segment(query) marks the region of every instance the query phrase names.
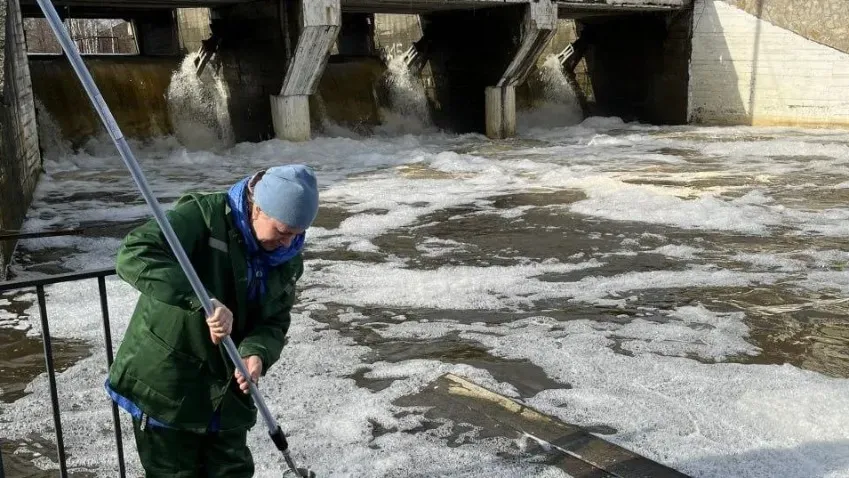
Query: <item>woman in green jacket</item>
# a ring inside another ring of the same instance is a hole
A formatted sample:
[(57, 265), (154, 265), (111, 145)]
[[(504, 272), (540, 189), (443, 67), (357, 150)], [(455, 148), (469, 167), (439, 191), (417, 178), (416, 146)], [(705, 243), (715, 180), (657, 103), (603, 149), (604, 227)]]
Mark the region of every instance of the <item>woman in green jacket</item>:
[(318, 190), (313, 170), (300, 164), (275, 167), (245, 178), (225, 193), (193, 194), (182, 197), (168, 214), (168, 219), (215, 305), (214, 315), (205, 318), (203, 308), (154, 220), (130, 232), (119, 249), (116, 268), (119, 276), (142, 293), (107, 378), (106, 389), (114, 401), (132, 415), (138, 453), (147, 477), (252, 477), (255, 465), (246, 444), (247, 431), (256, 423), (256, 409), (248, 394), (248, 383), (234, 368), (220, 342), (228, 335), (233, 339), (255, 384), (279, 358), (290, 321), (290, 311), (295, 299), (295, 284), (303, 272), (302, 253), (306, 229), (313, 223), (318, 209)]

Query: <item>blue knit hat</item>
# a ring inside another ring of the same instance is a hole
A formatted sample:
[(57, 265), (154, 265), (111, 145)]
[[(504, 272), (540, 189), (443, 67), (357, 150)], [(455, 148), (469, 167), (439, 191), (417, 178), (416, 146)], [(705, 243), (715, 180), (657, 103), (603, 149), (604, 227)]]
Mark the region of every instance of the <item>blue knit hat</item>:
[(275, 167), (268, 169), (254, 187), (253, 196), (255, 204), (267, 215), (289, 226), (306, 229), (311, 225), (317, 215), (319, 198), (316, 178), (312, 169), (304, 165), (295, 164)]

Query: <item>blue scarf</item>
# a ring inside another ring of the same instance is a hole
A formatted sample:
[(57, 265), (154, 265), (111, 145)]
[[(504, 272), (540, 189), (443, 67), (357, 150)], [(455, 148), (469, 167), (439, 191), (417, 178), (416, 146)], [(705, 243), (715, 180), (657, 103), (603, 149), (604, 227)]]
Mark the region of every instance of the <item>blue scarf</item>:
[(289, 247), (281, 247), (271, 251), (264, 250), (254, 237), (250, 224), (250, 212), (247, 199), (247, 185), (253, 176), (248, 176), (231, 187), (228, 193), (227, 201), (233, 213), (235, 223), (241, 234), (247, 249), (247, 274), (249, 282), (248, 291), (249, 301), (261, 298), (265, 295), (267, 279), (270, 269), (285, 263), (298, 254), (303, 248), (305, 240), (305, 234), (303, 233), (295, 237)]

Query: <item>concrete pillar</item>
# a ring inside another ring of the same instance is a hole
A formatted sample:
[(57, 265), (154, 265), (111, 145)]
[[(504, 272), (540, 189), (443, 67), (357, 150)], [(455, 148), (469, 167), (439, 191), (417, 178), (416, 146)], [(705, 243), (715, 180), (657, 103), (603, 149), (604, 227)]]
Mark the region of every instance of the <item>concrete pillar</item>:
[(485, 103), (486, 135), (491, 138), (504, 138), (514, 136), (516, 131), (516, 99), (514, 86), (504, 86), (502, 87), (487, 87), (485, 91)]
[(294, 141), (309, 141), (311, 136), (309, 110), (309, 96), (305, 95), (281, 96), (275, 95), (271, 97), (272, 104), (271, 107), (274, 132), (281, 132), (284, 136), (278, 134), (278, 138)]
[(516, 114), (515, 87), (525, 81), (528, 75), (536, 63), (539, 56), (556, 31), (557, 17), (557, 6), (550, 0), (540, 0), (527, 4), (522, 23), (522, 34), (521, 41), (512, 59), (495, 87), (488, 87), (485, 93), (486, 135), (491, 138), (498, 139), (514, 136), (516, 129)]
[(273, 95), (270, 99), (275, 136), (279, 139), (302, 141), (310, 139), (309, 127), (310, 123), (308, 96), (314, 93), (341, 25), (341, 9), (340, 0), (300, 0), (300, 31), (293, 55), (289, 62), (283, 85), (279, 95)]

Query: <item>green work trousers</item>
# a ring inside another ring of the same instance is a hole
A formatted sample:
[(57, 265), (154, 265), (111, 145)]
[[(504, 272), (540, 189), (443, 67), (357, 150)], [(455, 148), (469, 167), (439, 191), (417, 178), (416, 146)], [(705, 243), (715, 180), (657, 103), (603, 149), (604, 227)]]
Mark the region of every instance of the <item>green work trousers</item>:
[(251, 478), (254, 473), (254, 464), (251, 453), (246, 444), (247, 430), (222, 432), (214, 432), (202, 434), (160, 427), (142, 426), (141, 421), (134, 419), (133, 424), (138, 454), (147, 478)]

